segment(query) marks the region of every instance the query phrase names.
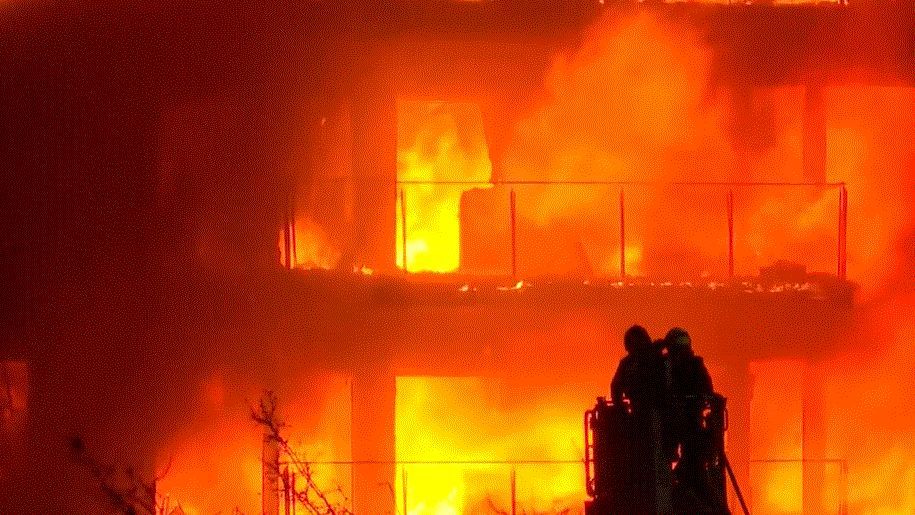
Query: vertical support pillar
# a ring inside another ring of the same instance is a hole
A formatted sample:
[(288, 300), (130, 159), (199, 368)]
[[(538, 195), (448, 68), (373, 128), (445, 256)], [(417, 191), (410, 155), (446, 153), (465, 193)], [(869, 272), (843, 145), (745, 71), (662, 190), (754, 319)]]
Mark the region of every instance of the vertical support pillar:
[(351, 110), (353, 185), (353, 211), (354, 227), (351, 254), (355, 266), (366, 266), (380, 272), (392, 273), (396, 271), (396, 266), (397, 128), (397, 111), (394, 84), (394, 69), (392, 60), (386, 50), (367, 48), (361, 72), (353, 89)]
[(292, 268), (291, 246), (290, 221), (290, 210), (287, 202), (284, 212), (283, 239), (283, 245), (284, 259), (283, 266), (288, 269)]
[(289, 208), (289, 216), (290, 220), (289, 225), (290, 241), (291, 253), (290, 268), (295, 268), (297, 261), (296, 223), (295, 195), (293, 194), (290, 199)]
[(390, 371), (383, 368), (371, 368), (356, 371), (352, 386), (352, 425), (351, 432), (353, 468), (353, 509), (356, 514), (387, 514), (396, 512), (395, 484), (396, 478), (396, 442), (395, 438), (396, 378)]
[(815, 83), (806, 84), (803, 109), (803, 132), (802, 139), (803, 177), (805, 182), (820, 183), (826, 183), (827, 131), (826, 114), (822, 83)]
[(823, 365), (818, 363), (806, 363), (804, 370), (802, 420), (802, 477), (803, 513), (814, 515), (827, 513), (823, 504), (825, 477), (825, 467), (839, 465), (824, 463), (826, 444), (825, 438), (826, 430), (826, 421), (824, 410), (825, 369)]

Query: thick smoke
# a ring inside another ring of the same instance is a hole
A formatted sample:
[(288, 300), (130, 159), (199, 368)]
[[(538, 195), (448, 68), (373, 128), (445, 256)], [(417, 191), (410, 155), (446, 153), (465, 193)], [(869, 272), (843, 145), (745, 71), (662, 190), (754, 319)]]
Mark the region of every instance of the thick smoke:
[[(669, 25), (646, 14), (620, 21), (607, 19), (598, 24), (577, 55), (557, 60), (548, 83), (551, 99), (517, 126), (504, 166), (510, 179), (647, 181), (661, 183), (676, 181), (802, 182), (802, 86), (755, 90), (745, 99), (712, 80), (712, 51), (685, 27)], [(854, 325), (836, 346), (845, 350), (825, 363), (826, 455), (848, 459), (849, 505), (854, 512), (911, 513), (915, 508), (914, 399), (910, 387), (915, 376), (912, 343), (915, 339), (913, 282), (915, 203), (915, 93), (911, 87), (829, 86), (824, 92), (827, 129), (826, 181), (846, 183), (848, 190), (848, 278), (860, 285)], [(628, 272), (639, 274), (721, 275), (723, 263), (723, 192), (713, 189), (627, 186), (627, 252), (636, 256)], [(739, 190), (735, 195), (737, 273), (752, 274), (779, 258), (807, 264), (809, 270), (835, 273), (838, 198), (834, 189), (797, 189)], [(582, 240), (595, 270), (616, 274), (619, 255), (614, 246), (618, 188), (581, 189), (552, 187), (530, 191), (519, 204), (522, 215), (540, 226), (574, 227), (571, 233)], [(763, 457), (780, 453), (782, 449), (757, 449)]]
[[(674, 181), (801, 181), (801, 87), (752, 91), (748, 100), (738, 98), (726, 87), (715, 83), (711, 68), (714, 56), (697, 35), (644, 14), (632, 18), (600, 20), (575, 56), (557, 59), (548, 80), (549, 99), (516, 127), (504, 166), (507, 179), (609, 180), (663, 183)], [(912, 283), (915, 143), (915, 94), (911, 88), (829, 87), (825, 95), (828, 129), (827, 180), (847, 182), (849, 194), (849, 275), (862, 286), (855, 326), (848, 333), (842, 354), (826, 362), (826, 453), (849, 459), (850, 507), (859, 512), (880, 511), (911, 512), (915, 507), (914, 399), (908, 390), (915, 375)], [(218, 374), (197, 384), (201, 411), (192, 430), (175, 436), (164, 449), (174, 450), (175, 462), (170, 481), (187, 489), (174, 494), (201, 509), (232, 509), (205, 491), (244, 492), (230, 497), (257, 504), (259, 439), (247, 421), (244, 397), (257, 397), (260, 388), (234, 376), (221, 379)], [(723, 275), (725, 260), (725, 188), (626, 187), (629, 274), (676, 276)], [(736, 197), (738, 274), (753, 274), (780, 257), (805, 263), (813, 270), (834, 271), (837, 198), (834, 190), (737, 190)], [(544, 227), (561, 227), (581, 241), (594, 271), (611, 274), (618, 272), (616, 204), (620, 188), (541, 187), (519, 190), (519, 212), (528, 222)], [(401, 114), (437, 121), (429, 130), (400, 131), (401, 165), (433, 163), (438, 171), (401, 175), (405, 179), (481, 179), (489, 176), (480, 138), (465, 137), (475, 112), (456, 117), (417, 105), (401, 106)], [(349, 434), (333, 416), (319, 423), (334, 395), (316, 393), (320, 387), (297, 393), (292, 387), (279, 396), (315, 411), (292, 422), (316, 436)], [(447, 236), (454, 250), (430, 260), (449, 259), (447, 270), (457, 266), (457, 195), (446, 198)], [(408, 188), (408, 211), (433, 197), (426, 188)], [(533, 404), (495, 412), (520, 419), (541, 408)], [(483, 459), (509, 458), (483, 447), (464, 450)], [(346, 459), (331, 437), (321, 457)], [(577, 416), (582, 404), (557, 397), (555, 401)], [(493, 394), (475, 382), (468, 388), (473, 395)], [(422, 233), (408, 215), (408, 234), (418, 236)], [(409, 249), (408, 253), (420, 260), (425, 249)], [(196, 455), (214, 448), (207, 461)]]
[[(634, 256), (629, 274), (683, 278), (724, 275), (726, 250), (726, 188), (695, 186), (664, 187), (669, 182), (802, 182), (802, 128), (803, 87), (739, 88), (716, 81), (712, 68), (714, 53), (690, 30), (643, 13), (623, 20), (609, 17), (598, 22), (577, 54), (557, 59), (547, 81), (549, 100), (517, 126), (504, 165), (509, 179), (638, 181), (658, 184), (604, 187), (550, 186), (519, 192), (519, 209), (523, 216), (541, 226), (572, 227), (571, 235), (583, 243), (594, 271), (613, 274), (618, 273), (618, 196), (625, 189), (627, 253)], [(898, 135), (912, 133), (912, 101), (911, 89), (856, 87), (826, 89), (828, 135), (827, 181), (849, 184), (849, 272), (852, 279), (871, 285), (875, 277), (884, 274), (885, 250), (902, 228), (911, 222), (911, 138), (900, 140)], [(838, 225), (838, 190), (817, 187), (739, 188), (735, 189), (735, 255), (737, 275), (752, 275), (780, 258), (805, 263), (810, 271), (835, 272)]]
[(915, 398), (911, 387), (915, 372), (915, 252), (915, 140), (910, 136), (915, 130), (915, 90), (911, 88), (869, 88), (851, 87), (834, 89), (828, 100), (830, 111), (830, 176), (849, 182), (849, 273), (862, 284), (855, 325), (847, 336), (847, 351), (827, 364), (825, 407), (828, 426), (826, 437), (826, 453), (848, 458), (849, 507), (852, 512), (912, 513), (915, 509), (915, 410)]

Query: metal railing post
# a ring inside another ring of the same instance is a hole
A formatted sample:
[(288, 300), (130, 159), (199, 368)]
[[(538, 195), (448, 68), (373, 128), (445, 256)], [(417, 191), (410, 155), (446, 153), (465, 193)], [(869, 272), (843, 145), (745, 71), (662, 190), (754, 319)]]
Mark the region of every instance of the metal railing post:
[(840, 467), (840, 504), (839, 511), (840, 515), (848, 515), (848, 464), (846, 460), (841, 460)]
[(510, 511), (511, 515), (516, 515), (516, 469), (513, 467), (511, 470), (510, 480), (511, 492), (511, 509)]
[(734, 201), (733, 190), (729, 190), (727, 198), (727, 210), (728, 232), (728, 278), (733, 280), (734, 274)]
[(284, 511), (285, 515), (291, 515), (291, 493), (289, 469), (287, 465), (283, 470), (282, 475), (283, 487)]
[(290, 477), (291, 501), (292, 515), (296, 515), (297, 508), (296, 505), (298, 498), (296, 486), (297, 480), (297, 476), (294, 470)]
[(406, 274), (408, 272), (407, 253), (407, 213), (405, 199), (405, 192), (403, 188), (401, 188), (399, 194), (402, 220), (401, 221), (401, 227), (402, 233), (401, 237), (402, 249), (402, 264), (403, 270)]
[(407, 501), (407, 473), (406, 466), (402, 466), (402, 494), (403, 514), (406, 515), (408, 514)]
[(625, 242), (626, 244), (625, 233), (625, 213), (624, 190), (621, 188), (619, 197), (620, 235), (620, 279), (623, 280), (626, 278), (626, 249)]
[(837, 275), (840, 280), (845, 280), (847, 276), (847, 191), (846, 186), (842, 184), (839, 190), (839, 218), (837, 260)]
[(510, 220), (511, 242), (511, 273), (513, 280), (517, 278), (517, 251), (516, 228), (516, 195), (513, 189), (510, 192)]

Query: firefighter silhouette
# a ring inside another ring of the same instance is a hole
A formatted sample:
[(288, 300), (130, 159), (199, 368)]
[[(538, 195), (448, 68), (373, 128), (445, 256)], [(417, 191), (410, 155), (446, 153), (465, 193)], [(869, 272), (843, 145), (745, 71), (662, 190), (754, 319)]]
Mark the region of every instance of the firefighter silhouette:
[(649, 406), (656, 405), (663, 397), (662, 385), (659, 379), (663, 359), (654, 344), (646, 329), (638, 325), (634, 325), (627, 330), (624, 337), (624, 344), (627, 354), (621, 361), (611, 382), (611, 398), (614, 404), (621, 406), (626, 406), (629, 411), (645, 409)]
[(702, 358), (693, 353), (691, 338), (685, 330), (675, 327), (663, 339), (652, 342), (648, 332), (637, 324), (627, 330), (624, 339), (627, 355), (621, 360), (611, 383), (611, 403), (600, 397), (594, 408), (585, 412), (586, 484), (591, 500), (585, 503), (586, 515), (647, 514), (665, 513), (680, 514), (710, 513), (728, 514), (725, 470), (728, 466), (724, 451), (724, 436), (726, 428), (726, 398), (713, 392), (712, 380)]
[(650, 506), (671, 506), (669, 486), (671, 481), (670, 461), (666, 460), (663, 447), (664, 414), (668, 396), (667, 365), (661, 353), (662, 347), (657, 345), (642, 326), (634, 325), (627, 330), (624, 337), (624, 345), (628, 354), (621, 360), (611, 383), (611, 397), (613, 405), (623, 410), (623, 433), (628, 445), (617, 451), (617, 464), (628, 471), (619, 479), (628, 484), (633, 497), (627, 509), (634, 513), (651, 512)]
[(713, 393), (712, 381), (702, 358), (696, 355), (693, 351), (689, 334), (681, 328), (673, 328), (668, 333), (665, 340), (670, 367), (671, 383), (668, 411), (665, 416), (666, 436), (665, 448), (669, 459), (675, 462), (674, 475), (678, 497), (695, 506), (692, 502), (707, 497), (707, 487), (706, 472), (713, 450), (703, 431), (702, 404), (707, 396)]

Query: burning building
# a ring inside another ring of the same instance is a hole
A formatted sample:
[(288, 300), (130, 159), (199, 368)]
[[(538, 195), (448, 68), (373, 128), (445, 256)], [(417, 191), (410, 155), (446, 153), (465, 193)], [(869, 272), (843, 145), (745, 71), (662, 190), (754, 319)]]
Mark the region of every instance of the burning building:
[(187, 513), (272, 512), (305, 508), (278, 486), (300, 481), (249, 411), (266, 389), (274, 393), (289, 445), (313, 473), (315, 488), (354, 513), (581, 512), (585, 496), (581, 415), (607, 388), (628, 326), (639, 322), (658, 335), (674, 325), (688, 327), (729, 407), (728, 452), (754, 513), (912, 513), (915, 509), (915, 416), (912, 412), (915, 205), (915, 10), (910, 2), (802, 4), (455, 1), (140, 4), (96, 1), (76, 5), (12, 0), (0, 4), (0, 98), (4, 282), (0, 334), (0, 513), (102, 513), (122, 507), (132, 485), (152, 486), (151, 507)]

